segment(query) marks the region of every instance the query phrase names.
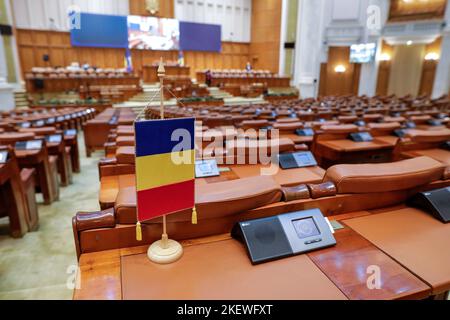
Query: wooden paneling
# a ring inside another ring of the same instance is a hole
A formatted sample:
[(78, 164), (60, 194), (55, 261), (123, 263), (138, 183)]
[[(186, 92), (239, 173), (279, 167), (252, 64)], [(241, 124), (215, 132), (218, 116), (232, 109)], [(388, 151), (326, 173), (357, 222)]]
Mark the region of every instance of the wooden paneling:
[(250, 50), (251, 60), (254, 69), (266, 69), (276, 73), (280, 72), (279, 71), (280, 41), (281, 22), (282, 1), (276, 0), (253, 0), (252, 5), (252, 28)]
[[(166, 18), (174, 18), (174, 0), (159, 0), (159, 11), (155, 16)], [(146, 1), (144, 0), (129, 0), (130, 10), (130, 15), (150, 16), (150, 14), (148, 10), (147, 12), (146, 5)]]
[[(319, 95), (323, 96), (334, 95), (345, 95), (352, 94), (357, 95), (359, 87), (360, 70), (361, 64), (353, 64), (349, 63), (350, 51), (349, 47), (329, 47), (328, 63), (321, 65), (321, 77), (319, 87)], [(336, 73), (334, 68), (338, 65), (343, 65), (347, 70), (343, 73)]]
[[(376, 94), (384, 96), (388, 95), (389, 80), (390, 76), (391, 65), (391, 61), (380, 61), (380, 65), (379, 66), (377, 83)], [(388, 45), (384, 40), (382, 44), (382, 48), (381, 52), (384, 54), (388, 54), (391, 57), (393, 57), (393, 47), (389, 45)]]
[[(125, 49), (121, 49), (72, 47), (70, 43), (70, 34), (66, 32), (42, 31), (23, 29), (17, 29), (17, 41), (21, 66), (24, 73), (30, 71), (32, 67), (61, 66), (67, 66), (73, 62), (78, 62), (82, 63), (87, 62), (92, 65), (103, 68), (109, 67), (116, 68), (124, 68)], [(249, 59), (249, 49), (250, 45), (245, 43), (239, 43), (223, 42), (221, 53), (201, 52), (185, 52), (185, 63), (191, 67), (191, 77), (195, 77), (195, 71), (209, 68), (214, 69), (243, 69), (246, 63)], [(178, 51), (166, 51), (132, 50), (133, 67), (140, 75), (144, 64), (151, 64), (156, 61), (161, 57), (165, 60), (177, 61), (178, 57)], [(50, 62), (46, 63), (41, 59), (44, 54), (50, 54)]]
[[(428, 60), (430, 61), (424, 61), (421, 78), (419, 93), (420, 95), (424, 95), (431, 96), (433, 89), (436, 72), (438, 61)], [(439, 56), (441, 53), (441, 40), (440, 36), (437, 40), (432, 43), (427, 45), (425, 50), (426, 54), (429, 53), (437, 53)]]
[(414, 20), (437, 19), (442, 18), (444, 15), (447, 0), (437, 0), (415, 1), (391, 0), (390, 4), (390, 10), (389, 21), (403, 21)]
[(434, 82), (436, 71), (437, 65), (437, 61), (424, 61), (422, 71), (421, 80), (420, 84), (419, 95), (424, 95), (431, 96), (433, 89)]

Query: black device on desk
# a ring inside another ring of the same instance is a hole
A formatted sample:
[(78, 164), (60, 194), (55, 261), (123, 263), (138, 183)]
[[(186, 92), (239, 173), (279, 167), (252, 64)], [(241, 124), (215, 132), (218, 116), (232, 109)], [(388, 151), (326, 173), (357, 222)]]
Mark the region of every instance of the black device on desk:
[(448, 142), (444, 142), (442, 146), (442, 148), (447, 150), (450, 151), (450, 141), (446, 141)]
[(0, 164), (5, 164), (7, 162), (8, 156), (8, 151), (4, 150), (0, 151)]
[(439, 189), (419, 193), (407, 201), (407, 205), (421, 209), (428, 213), (432, 215), (439, 220), (445, 223), (450, 222), (450, 187)]
[(40, 150), (42, 147), (42, 140), (31, 140), (27, 141), (20, 141), (16, 143), (15, 148), (18, 150)]
[(312, 210), (301, 211), (284, 214), (277, 216), (240, 222), (235, 225), (232, 231), (232, 236), (246, 245), (249, 256), (253, 264), (257, 264), (281, 258), (295, 255), (335, 245), (336, 241), (332, 233), (330, 225), (327, 222), (319, 209), (310, 209)]
[(210, 159), (212, 160), (202, 160), (196, 161), (195, 167), (196, 177), (197, 178), (204, 178), (209, 177), (220, 176), (220, 173), (217, 165), (217, 161), (214, 159)]
[(431, 126), (441, 126), (442, 124), (443, 123), (439, 120), (435, 119), (431, 119), (426, 122)]
[(302, 129), (298, 129), (296, 130), (296, 134), (299, 136), (314, 136), (314, 130), (310, 128), (306, 128)]
[(406, 134), (407, 130), (405, 129), (397, 129), (395, 130), (394, 130), (393, 134), (398, 137), (401, 138), (403, 138)]
[(50, 143), (61, 143), (62, 139), (62, 135), (60, 134), (53, 134), (55, 135), (50, 135), (46, 136), (46, 141)]
[(372, 135), (368, 132), (359, 132), (355, 133), (351, 133), (349, 138), (355, 142), (369, 142), (373, 141), (373, 139)]
[(362, 120), (359, 120), (354, 123), (354, 124), (359, 127), (364, 127), (366, 124), (366, 122)]
[(284, 169), (289, 169), (306, 167), (317, 166), (317, 162), (312, 153), (308, 151), (309, 152), (302, 152), (283, 154), (279, 154), (278, 156), (278, 160), (281, 168)]
[(410, 121), (409, 121), (405, 123), (406, 128), (411, 129), (412, 129), (416, 128), (416, 124), (414, 122)]
[(20, 127), (23, 128), (29, 128), (31, 127), (31, 123), (29, 122), (24, 122), (20, 124)]

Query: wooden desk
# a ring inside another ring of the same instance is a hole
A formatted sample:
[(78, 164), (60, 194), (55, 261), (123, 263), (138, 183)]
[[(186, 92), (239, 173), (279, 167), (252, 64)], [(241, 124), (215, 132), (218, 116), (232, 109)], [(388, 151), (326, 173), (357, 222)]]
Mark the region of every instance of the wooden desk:
[[(427, 297), (431, 291), (429, 287), (387, 255), (349, 228), (336, 232), (337, 246), (298, 256), (253, 266), (250, 261), (242, 244), (226, 235), (183, 241), (184, 255), (178, 262), (165, 266), (156, 265), (148, 261), (145, 254), (149, 246), (129, 248), (84, 254), (80, 257), (81, 289), (74, 291), (74, 299), (244, 299), (418, 299)], [(371, 291), (367, 286), (367, 266), (378, 265), (383, 271), (381, 289)], [(358, 212), (334, 217), (338, 220), (367, 215), (370, 212)], [(209, 258), (205, 263), (205, 255)]]
[[(158, 73), (157, 74), (158, 66), (148, 65), (144, 65), (142, 71), (143, 69), (143, 79), (144, 83), (154, 83), (159, 82)], [(164, 66), (166, 72), (166, 76), (190, 76), (190, 67), (188, 66)]]
[(9, 216), (10, 224), (10, 232), (12, 237), (21, 237), (28, 231), (30, 227), (33, 228), (37, 225), (37, 217), (30, 217), (28, 214), (28, 209), (26, 206), (25, 193), (20, 176), (20, 171), (16, 159), (9, 159), (5, 164), (0, 164), (0, 201), (2, 204), (2, 208), (6, 211), (0, 210), (0, 217), (6, 214)]
[(392, 152), (395, 146), (393, 143), (384, 141), (376, 138), (371, 142), (355, 142), (349, 139), (333, 140), (317, 141), (315, 146), (314, 153), (322, 168), (327, 168), (332, 165), (342, 163), (363, 163), (386, 162), (390, 162), (392, 158)]
[(58, 171), (60, 175), (60, 181), (62, 186), (67, 186), (72, 183), (72, 165), (70, 157), (71, 152), (66, 149), (65, 139), (62, 139), (62, 141), (58, 143), (47, 142), (47, 146), (49, 155), (54, 155), (58, 157)]
[[(140, 78), (133, 76), (126, 76), (122, 77), (94, 77), (72, 78), (54, 78), (46, 77), (38, 79), (32, 78), (26, 80), (26, 88), (28, 93), (53, 92), (61, 92), (74, 90), (79, 91), (81, 86), (87, 87), (90, 86), (100, 86), (123, 85), (136, 85), (138, 88), (140, 84)], [(36, 88), (36, 80), (43, 80), (43, 89)]]
[(44, 147), (39, 150), (15, 150), (15, 154), (18, 160), (19, 166), (22, 168), (35, 168), (38, 178), (38, 184), (43, 195), (45, 205), (46, 204), (50, 204), (55, 201), (59, 199), (59, 192), (58, 179), (56, 174), (56, 170), (53, 170), (50, 163), (47, 149)]
[(345, 220), (343, 222), (349, 226), (397, 261), (412, 273), (416, 275), (431, 287), (433, 296), (450, 290), (450, 251), (448, 247), (450, 240), (450, 224), (444, 224), (430, 215), (420, 210), (404, 207), (374, 211), (368, 216)]

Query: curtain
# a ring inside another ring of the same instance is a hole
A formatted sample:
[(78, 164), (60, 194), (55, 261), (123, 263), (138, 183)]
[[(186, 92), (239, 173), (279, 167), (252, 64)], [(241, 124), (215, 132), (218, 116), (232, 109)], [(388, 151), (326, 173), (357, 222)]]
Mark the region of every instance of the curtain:
[(418, 93), (421, 79), (422, 69), (425, 53), (425, 45), (413, 45), (409, 46), (403, 45), (395, 46), (393, 56), (391, 63), (391, 70), (389, 80), (388, 94), (395, 94), (400, 97), (409, 94), (416, 96)]

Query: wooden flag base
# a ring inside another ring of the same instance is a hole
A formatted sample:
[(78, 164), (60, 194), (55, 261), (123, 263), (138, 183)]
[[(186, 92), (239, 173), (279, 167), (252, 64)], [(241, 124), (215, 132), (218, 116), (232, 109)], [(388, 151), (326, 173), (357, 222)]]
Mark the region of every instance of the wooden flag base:
[(177, 241), (168, 239), (166, 240), (162, 239), (152, 244), (149, 248), (147, 253), (148, 257), (152, 262), (160, 264), (169, 264), (175, 262), (180, 259), (183, 253), (183, 248)]

